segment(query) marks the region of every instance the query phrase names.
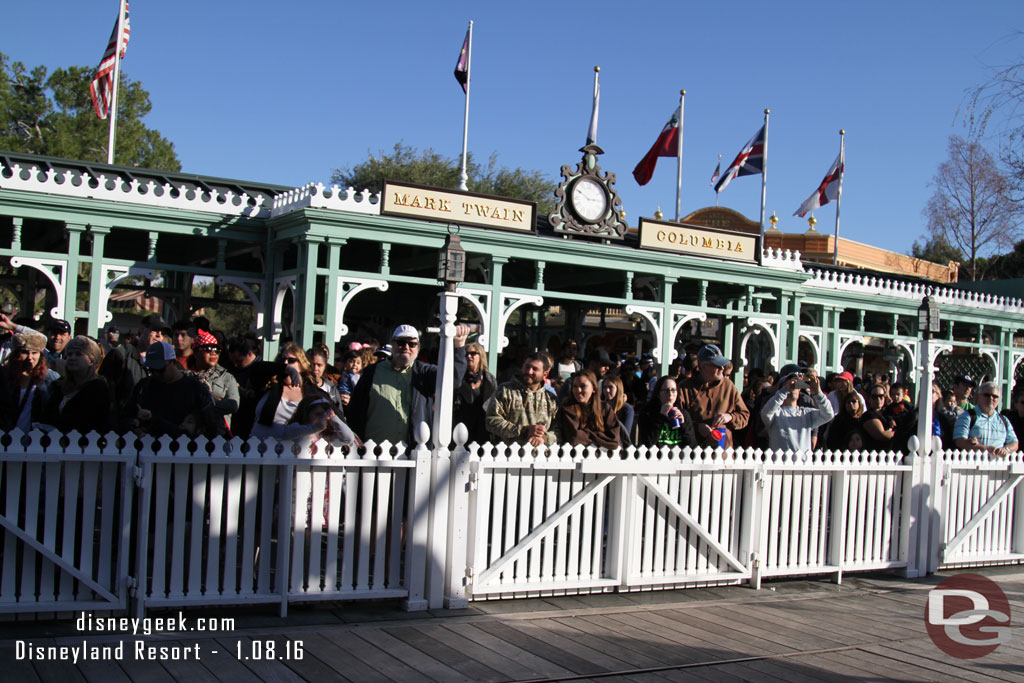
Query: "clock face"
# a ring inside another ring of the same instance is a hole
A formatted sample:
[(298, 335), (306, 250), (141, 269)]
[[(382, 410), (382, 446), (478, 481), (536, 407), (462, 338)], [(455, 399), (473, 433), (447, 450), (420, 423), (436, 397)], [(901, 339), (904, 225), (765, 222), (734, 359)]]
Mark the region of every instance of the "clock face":
[(607, 193), (601, 184), (590, 178), (581, 178), (574, 183), (571, 193), (572, 205), (575, 212), (583, 219), (589, 222), (596, 222), (605, 215), (608, 205)]

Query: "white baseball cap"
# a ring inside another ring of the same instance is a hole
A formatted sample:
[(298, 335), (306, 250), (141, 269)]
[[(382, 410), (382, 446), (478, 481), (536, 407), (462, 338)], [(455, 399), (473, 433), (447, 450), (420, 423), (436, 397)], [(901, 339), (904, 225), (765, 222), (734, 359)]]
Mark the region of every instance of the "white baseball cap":
[(417, 330), (414, 326), (403, 324), (396, 327), (392, 335), (392, 339), (419, 339), (419, 334)]

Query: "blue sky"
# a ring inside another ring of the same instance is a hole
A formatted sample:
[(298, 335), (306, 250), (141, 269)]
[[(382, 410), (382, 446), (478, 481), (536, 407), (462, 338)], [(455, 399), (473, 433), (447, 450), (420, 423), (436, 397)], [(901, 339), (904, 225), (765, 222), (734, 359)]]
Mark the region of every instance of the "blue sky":
[[(132, 1), (132, 37), (123, 69), (150, 91), (154, 108), (146, 122), (173, 141), (185, 172), (291, 185), (328, 180), (334, 168), (353, 164), (398, 141), (456, 156), (462, 147), (463, 94), (452, 74), (469, 18), (475, 20), (469, 147), (481, 161), (496, 151), (500, 164), (539, 170), (556, 180), (562, 165), (577, 163), (589, 120), (594, 65), (600, 65), (602, 94), (598, 143), (606, 150), (601, 167), (613, 172), (631, 225), (660, 205), (669, 219), (675, 210), (675, 160), (661, 159), (651, 183), (641, 189), (630, 175), (678, 103), (679, 89), (687, 89), (684, 129), (683, 214), (716, 202), (708, 182), (720, 153), (726, 166), (761, 124), (764, 108), (770, 108), (767, 209), (777, 211), (783, 231), (804, 231), (807, 223), (791, 215), (818, 183), (838, 152), (840, 128), (846, 129), (847, 166), (841, 216), (841, 236), (903, 252), (926, 231), (922, 212), (937, 165), (947, 157), (947, 136), (963, 131), (955, 118), (968, 90), (984, 81), (997, 66), (1020, 60), (1024, 39), (1012, 36), (1024, 23), (1020, 0), (864, 2), (694, 2), (486, 3), (197, 1)], [(6, 6), (0, 32), (0, 49), (13, 59), (49, 67), (98, 64), (116, 14), (116, 0), (34, 0)], [(760, 204), (760, 177), (736, 178), (721, 195), (721, 204), (757, 220)], [(819, 231), (832, 231), (836, 214), (832, 203), (817, 212)]]

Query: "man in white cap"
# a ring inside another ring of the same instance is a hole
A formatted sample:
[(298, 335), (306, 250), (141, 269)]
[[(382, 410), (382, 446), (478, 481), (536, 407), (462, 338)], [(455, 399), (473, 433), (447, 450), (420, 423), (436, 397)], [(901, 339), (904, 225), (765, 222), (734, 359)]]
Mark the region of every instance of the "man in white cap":
[[(403, 324), (395, 329), (391, 339), (391, 357), (365, 369), (353, 392), (346, 410), (349, 426), (364, 440), (413, 443), (412, 427), (420, 422), (431, 423), (433, 398), (438, 367), (418, 360), (420, 335), (414, 326)], [(464, 344), (471, 328), (464, 325), (457, 325), (454, 340), (454, 386), (461, 385), (467, 366)]]

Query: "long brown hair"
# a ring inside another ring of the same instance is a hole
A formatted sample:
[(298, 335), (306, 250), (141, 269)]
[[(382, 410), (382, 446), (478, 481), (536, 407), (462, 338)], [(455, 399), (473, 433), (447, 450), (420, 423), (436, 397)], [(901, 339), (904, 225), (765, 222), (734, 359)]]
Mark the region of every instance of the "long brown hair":
[(571, 380), (574, 384), (578, 379), (586, 379), (591, 385), (594, 391), (588, 404), (581, 404), (577, 402), (574, 394), (571, 389), (563, 407), (566, 412), (576, 417), (581, 428), (594, 428), (602, 432), (605, 427), (603, 414), (604, 410), (599, 384), (593, 372), (588, 370), (584, 370), (575, 374)]
[(479, 352), (480, 364), (479, 371), (483, 373), (488, 371), (488, 361), (487, 354), (483, 347), (478, 342), (474, 342), (466, 344), (465, 348), (467, 352), (471, 350)]
[(623, 384), (620, 377), (616, 375), (610, 375), (603, 379), (603, 384), (613, 384), (616, 388), (616, 392), (613, 405), (612, 406), (612, 412), (618, 414), (626, 402), (626, 397)]

